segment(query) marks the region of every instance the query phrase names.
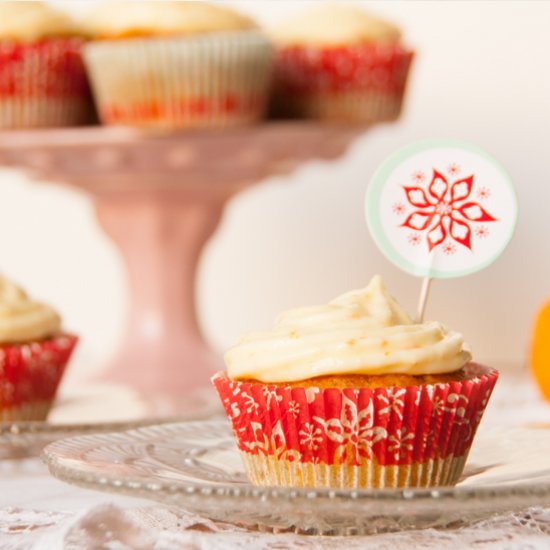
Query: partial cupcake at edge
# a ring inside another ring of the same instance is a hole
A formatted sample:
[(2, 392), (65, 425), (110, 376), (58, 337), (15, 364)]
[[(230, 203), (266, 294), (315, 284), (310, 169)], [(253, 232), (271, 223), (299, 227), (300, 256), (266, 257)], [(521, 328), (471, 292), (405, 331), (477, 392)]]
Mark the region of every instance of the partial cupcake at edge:
[(86, 40), (86, 33), (67, 15), (40, 1), (1, 1), (0, 6), (0, 129), (72, 126), (90, 122), (93, 118), (93, 104), (81, 53), (82, 47)]
[(64, 332), (59, 314), (50, 306), (32, 299), (21, 288), (0, 275), (0, 421), (36, 421), (45, 420), (53, 403), (64, 372), (78, 339), (75, 335)]
[(230, 422), (250, 480), (257, 485), (298, 487), (365, 488), (427, 487), (454, 485), (460, 478), (476, 431), (498, 376), (497, 370), (473, 362), (462, 335), (435, 321), (416, 323), (386, 291), (380, 277), (374, 277), (366, 288), (344, 294), (326, 305), (294, 309), (280, 315), (271, 331), (247, 333), (226, 355), (227, 372), (215, 375), (213, 381)]
[(86, 46), (85, 58), (101, 120), (107, 124), (123, 124), (148, 128), (168, 129), (235, 126), (255, 122), (262, 117), (267, 107), (272, 65), (272, 50), (270, 42), (253, 20), (222, 5), (187, 1), (168, 1), (156, 2), (136, 0), (103, 2), (87, 18), (88, 29), (95, 39)]
[(396, 120), (401, 113), (408, 75), (414, 52), (403, 44), (400, 31), (396, 26), (365, 11), (360, 7), (344, 2), (320, 3), (314, 2), (315, 6), (270, 30), (270, 35), (275, 44), (276, 50), (274, 65), (274, 85), (271, 110), (276, 117), (306, 118), (367, 124)]

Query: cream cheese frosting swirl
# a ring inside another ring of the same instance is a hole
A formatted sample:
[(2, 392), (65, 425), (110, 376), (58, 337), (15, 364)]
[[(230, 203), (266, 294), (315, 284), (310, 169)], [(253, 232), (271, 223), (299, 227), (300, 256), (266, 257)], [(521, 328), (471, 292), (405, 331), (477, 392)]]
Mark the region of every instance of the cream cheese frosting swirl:
[(276, 43), (282, 46), (322, 46), (326, 47), (345, 46), (352, 44), (398, 42), (402, 33), (396, 26), (366, 12), (360, 7), (343, 2), (321, 3), (314, 2), (315, 6), (304, 13), (300, 14), (272, 29), (270, 33)]
[(4, 344), (26, 342), (50, 337), (60, 330), (61, 320), (57, 312), (48, 306), (30, 299), (22, 289), (0, 275), (0, 343)]
[(82, 31), (76, 23), (66, 14), (57, 10), (43, 1), (0, 1), (0, 37), (26, 41), (31, 41), (54, 37), (60, 37), (81, 35)]
[(327, 305), (292, 309), (280, 315), (271, 331), (247, 333), (226, 353), (225, 358), (229, 377), (233, 379), (253, 379), (265, 382), (291, 382), (326, 375), (355, 374), (401, 374), (418, 375), (447, 373), (460, 370), (472, 357), (464, 343), (462, 335), (448, 329), (439, 322), (415, 323), (385, 290), (382, 279), (376, 275), (366, 288), (349, 292), (333, 300)]
[(108, 0), (98, 5), (87, 18), (88, 27), (91, 33), (102, 38), (118, 38), (144, 36), (194, 35), (204, 33), (258, 29), (258, 25), (250, 18), (235, 11), (219, 3), (215, 3), (177, 0), (179, 1), (123, 0), (116, 1)]

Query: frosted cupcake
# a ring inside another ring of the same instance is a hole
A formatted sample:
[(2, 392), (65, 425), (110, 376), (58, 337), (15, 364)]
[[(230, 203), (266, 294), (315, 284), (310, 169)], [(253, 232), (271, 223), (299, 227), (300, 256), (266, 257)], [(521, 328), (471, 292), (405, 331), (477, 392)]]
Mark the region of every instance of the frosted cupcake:
[(84, 41), (82, 32), (68, 16), (41, 2), (2, 1), (0, 5), (0, 128), (26, 128), (76, 125), (87, 122), (94, 111), (85, 71), (80, 52)]
[(61, 332), (61, 318), (51, 307), (30, 299), (22, 289), (0, 276), (0, 421), (37, 420), (44, 420), (47, 416), (66, 366), (77, 342), (76, 336)]
[(105, 2), (89, 17), (89, 28), (97, 39), (87, 46), (85, 56), (101, 118), (104, 123), (170, 129), (249, 124), (260, 119), (266, 108), (271, 75), (272, 55), (270, 43), (252, 20), (225, 7), (201, 2), (169, 1), (158, 2), (137, 1), (133, 2)]
[(400, 44), (401, 34), (398, 28), (365, 12), (361, 8), (343, 3), (322, 4), (274, 29), (271, 34), (277, 46), (274, 75), (273, 111), (278, 116), (307, 117), (329, 120), (366, 123), (394, 120), (400, 115), (407, 77), (413, 53)]
[(226, 355), (227, 373), (218, 373), (213, 380), (231, 424), (250, 479), (257, 485), (306, 487), (365, 488), (426, 487), (455, 484), (461, 475), (475, 433), (498, 376), (496, 370), (473, 363), (461, 335), (436, 322), (415, 323), (386, 292), (380, 277), (375, 277), (365, 289), (347, 293), (324, 306), (295, 309), (280, 315), (271, 331), (246, 334)]

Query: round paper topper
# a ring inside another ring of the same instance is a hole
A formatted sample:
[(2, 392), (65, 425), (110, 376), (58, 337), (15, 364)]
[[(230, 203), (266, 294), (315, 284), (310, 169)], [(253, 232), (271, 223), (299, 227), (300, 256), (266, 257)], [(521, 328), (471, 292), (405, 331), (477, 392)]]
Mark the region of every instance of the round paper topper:
[(367, 189), (366, 198), (366, 217), (368, 226), (377, 245), (390, 261), (413, 275), (440, 278), (449, 278), (467, 275), (482, 269), (494, 262), (507, 246), (515, 229), (518, 211), (516, 194), (509, 175), (495, 160), (482, 150), (469, 144), (445, 140), (435, 140), (415, 143), (393, 154), (376, 171)]

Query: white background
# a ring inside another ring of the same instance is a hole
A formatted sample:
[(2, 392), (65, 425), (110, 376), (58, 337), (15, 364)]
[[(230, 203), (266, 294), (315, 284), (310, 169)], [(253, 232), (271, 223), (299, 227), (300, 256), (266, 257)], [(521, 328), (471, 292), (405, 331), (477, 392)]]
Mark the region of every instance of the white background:
[[(477, 359), (499, 365), (525, 365), (534, 312), (550, 295), (550, 153), (548, 135), (550, 127), (549, 2), (393, 2), (359, 2), (401, 26), (407, 41), (416, 51), (404, 115), (398, 123), (379, 127), (362, 136), (338, 162), (305, 165), (289, 177), (271, 179), (244, 192), (228, 205), (222, 224), (204, 253), (198, 276), (198, 309), (203, 329), (212, 346), (221, 352), (244, 330), (267, 328), (278, 311), (289, 307), (324, 302), (342, 292), (366, 284), (373, 273), (382, 273), (391, 292), (409, 309), (414, 310), (420, 282), (390, 266), (374, 246), (365, 226), (362, 203), (366, 185), (375, 167), (393, 150), (418, 139), (440, 137), (463, 139), (485, 148), (505, 165), (517, 185), (521, 211), (516, 237), (499, 261), (485, 271), (469, 277), (435, 283), (426, 315), (463, 332)], [(0, 171), (0, 270), (23, 284), (33, 294), (57, 306), (64, 316), (66, 326), (82, 335), (82, 344), (69, 376), (74, 380), (97, 372), (107, 364), (122, 333), (127, 303), (123, 265), (114, 247), (98, 229), (88, 196), (49, 184), (31, 182), (17, 172)], [(314, 2), (256, 1), (227, 2), (271, 25)], [(78, 1), (64, 2), (77, 9)]]

